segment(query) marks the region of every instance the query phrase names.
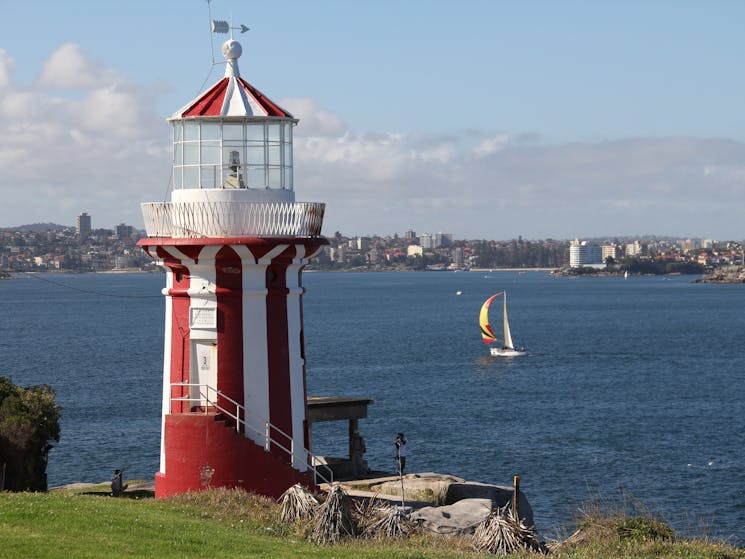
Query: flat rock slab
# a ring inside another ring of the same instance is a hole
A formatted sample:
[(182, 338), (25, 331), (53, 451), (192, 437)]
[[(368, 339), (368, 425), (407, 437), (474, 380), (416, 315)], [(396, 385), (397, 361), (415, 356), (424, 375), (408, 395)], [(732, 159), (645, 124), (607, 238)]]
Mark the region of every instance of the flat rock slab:
[(383, 481), (370, 486), (369, 490), (391, 495), (402, 495), (402, 489), (406, 498), (416, 501), (426, 502), (437, 505), (450, 504), (444, 501), (449, 487), (452, 483), (463, 482), (463, 479), (448, 475), (428, 474), (408, 474), (402, 480), (397, 478), (392, 480)]
[[(464, 482), (462, 483), (452, 483), (448, 486), (444, 501), (445, 504), (453, 504), (465, 499), (490, 499), (493, 508), (500, 508), (512, 501), (513, 489), (509, 487), (500, 486), (475, 482)], [(518, 497), (518, 508), (519, 516), (526, 526), (534, 526), (534, 518), (532, 508), (521, 490)]]
[(418, 523), (425, 529), (431, 532), (444, 535), (464, 535), (473, 533), (477, 525), (485, 520), (492, 511), (492, 502), (489, 498), (483, 499), (476, 498), (461, 500), (451, 505), (436, 507), (425, 507), (412, 513), (410, 519)]

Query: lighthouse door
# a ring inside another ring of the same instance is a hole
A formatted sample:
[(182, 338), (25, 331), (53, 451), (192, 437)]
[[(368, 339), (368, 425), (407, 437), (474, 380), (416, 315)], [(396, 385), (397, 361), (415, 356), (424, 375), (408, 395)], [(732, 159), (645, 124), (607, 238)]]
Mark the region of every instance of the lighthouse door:
[(192, 354), (195, 358), (192, 362), (191, 378), (192, 390), (192, 406), (197, 406), (202, 408), (206, 408), (216, 402), (217, 398), (216, 351), (216, 345), (212, 342), (194, 341), (192, 347)]

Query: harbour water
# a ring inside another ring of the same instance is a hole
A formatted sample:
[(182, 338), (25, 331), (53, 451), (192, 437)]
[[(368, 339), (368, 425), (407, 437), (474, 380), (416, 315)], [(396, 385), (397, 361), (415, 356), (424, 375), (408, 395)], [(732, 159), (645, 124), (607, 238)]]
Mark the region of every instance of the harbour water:
[[(451, 473), (471, 480), (508, 485), (516, 473), (533, 507), (538, 529), (547, 537), (568, 533), (579, 508), (589, 500), (641, 503), (686, 535), (708, 535), (741, 544), (745, 541), (745, 378), (741, 346), (745, 325), (744, 285), (691, 284), (689, 277), (553, 278), (542, 272), (445, 272), (437, 273), (304, 273), (304, 312), (309, 394), (371, 397), (375, 402), (360, 425), (372, 469), (393, 471), (393, 441), (398, 430), (407, 433), (409, 470)], [(38, 276), (0, 282), (2, 374), (23, 385), (46, 383), (53, 386), (63, 407), (61, 442), (50, 452), (49, 485), (108, 479), (115, 468), (126, 468), (128, 478), (150, 478), (158, 468), (163, 324), (163, 275), (122, 275)], [(507, 289), (513, 338), (528, 345), (530, 355), (513, 359), (491, 357), (481, 340), (477, 321), (480, 305), (490, 294)], [(317, 424), (314, 429), (314, 452), (327, 455), (345, 455), (346, 424)]]

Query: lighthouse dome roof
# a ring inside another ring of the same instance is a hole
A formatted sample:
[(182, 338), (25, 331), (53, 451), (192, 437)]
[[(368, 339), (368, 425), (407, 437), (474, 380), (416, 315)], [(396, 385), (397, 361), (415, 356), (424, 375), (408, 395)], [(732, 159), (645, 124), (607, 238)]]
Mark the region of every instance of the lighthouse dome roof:
[(226, 59), (226, 67), (225, 76), (213, 86), (173, 114), (169, 120), (174, 120), (195, 117), (228, 117), (259, 118), (274, 117), (294, 119), (292, 115), (242, 78), (240, 76), (237, 62), (242, 53), (242, 47), (238, 41), (231, 39), (224, 43), (221, 50)]

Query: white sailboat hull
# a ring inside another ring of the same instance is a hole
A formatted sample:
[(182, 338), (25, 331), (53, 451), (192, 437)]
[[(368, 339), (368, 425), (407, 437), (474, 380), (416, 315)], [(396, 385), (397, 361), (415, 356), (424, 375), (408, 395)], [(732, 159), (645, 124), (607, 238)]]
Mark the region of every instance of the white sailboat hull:
[(490, 354), (493, 356), (511, 357), (527, 355), (527, 350), (519, 350), (511, 348), (505, 348), (491, 347), (490, 350)]

